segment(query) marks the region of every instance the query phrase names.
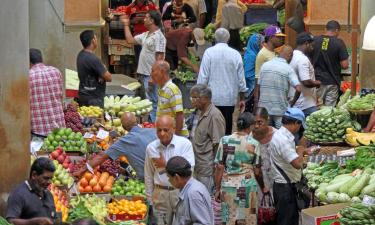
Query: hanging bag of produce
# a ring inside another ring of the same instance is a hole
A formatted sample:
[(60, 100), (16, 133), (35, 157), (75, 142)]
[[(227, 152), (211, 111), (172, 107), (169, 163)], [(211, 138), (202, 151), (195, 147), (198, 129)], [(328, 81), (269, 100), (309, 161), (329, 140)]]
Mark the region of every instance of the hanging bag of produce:
[(270, 225), (275, 224), (276, 218), (276, 211), (273, 198), (272, 197), (270, 193), (266, 193), (268, 194), (264, 194), (261, 201), (261, 204), (258, 210), (258, 224), (263, 225)]

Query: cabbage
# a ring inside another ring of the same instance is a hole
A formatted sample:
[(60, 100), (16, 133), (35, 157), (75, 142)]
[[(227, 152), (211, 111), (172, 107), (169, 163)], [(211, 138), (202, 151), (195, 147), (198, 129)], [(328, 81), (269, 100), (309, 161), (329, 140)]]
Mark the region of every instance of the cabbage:
[(362, 202), (360, 198), (356, 196), (352, 198), (351, 201), (353, 203), (361, 203)]
[(350, 196), (344, 193), (340, 193), (342, 194), (339, 194), (338, 201), (341, 203), (350, 202), (351, 200), (351, 198), (349, 197)]
[(325, 192), (321, 191), (317, 191), (315, 194), (315, 195), (319, 200), (321, 202), (327, 202), (327, 196)]
[(328, 192), (327, 195), (327, 202), (330, 203), (338, 203), (339, 201), (339, 194), (335, 192)]

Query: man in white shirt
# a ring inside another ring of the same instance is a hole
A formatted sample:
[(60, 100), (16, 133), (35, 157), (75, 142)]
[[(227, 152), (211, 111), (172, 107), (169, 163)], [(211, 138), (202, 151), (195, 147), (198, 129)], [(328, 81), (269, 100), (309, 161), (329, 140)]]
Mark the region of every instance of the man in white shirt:
[(216, 107), (220, 110), (226, 121), (226, 130), (225, 134), (228, 135), (232, 133), (232, 123), (234, 110), (239, 94), (240, 100), (239, 104), (241, 112), (245, 108), (244, 96), (247, 91), (242, 58), (238, 51), (229, 47), (227, 44), (230, 38), (229, 31), (224, 28), (220, 28), (216, 30), (215, 35), (216, 45), (207, 49), (203, 56), (197, 82), (199, 84), (206, 84), (212, 91), (212, 101)]
[[(317, 110), (317, 106), (316, 89), (320, 87), (321, 82), (316, 80), (315, 79), (314, 67), (307, 56), (313, 51), (313, 44), (314, 38), (311, 34), (307, 32), (303, 32), (298, 35), (296, 40), (297, 44), (297, 48), (293, 51), (293, 57), (290, 65), (295, 71), (302, 86), (302, 90), (301, 94), (294, 107), (301, 109), (306, 117)], [(294, 95), (295, 90), (292, 86), (289, 93), (289, 97), (295, 96)]]
[(150, 143), (146, 149), (145, 164), (145, 173), (144, 175), (145, 179), (146, 197), (152, 205), (155, 218), (158, 225), (171, 225), (178, 201), (179, 190), (174, 188), (169, 181), (165, 170), (167, 162), (169, 159), (175, 156), (180, 156), (188, 160), (193, 168), (195, 164), (194, 154), (191, 142), (186, 138), (175, 135), (174, 134), (175, 123), (173, 118), (169, 116), (160, 116), (156, 122), (156, 128), (158, 139)]
[[(311, 153), (304, 148), (296, 148), (294, 140), (294, 134), (300, 130), (302, 124), (305, 128), (305, 117), (302, 111), (297, 108), (289, 108), (282, 118), (282, 122), (283, 126), (275, 132), (270, 143), (270, 150), (271, 172), (274, 181), (273, 188), (273, 193), (277, 215), (277, 225), (298, 225), (299, 219), (299, 215), (296, 198), (294, 184), (300, 181), (303, 167), (303, 155)], [(288, 177), (291, 184), (289, 184), (282, 174), (281, 169)]]

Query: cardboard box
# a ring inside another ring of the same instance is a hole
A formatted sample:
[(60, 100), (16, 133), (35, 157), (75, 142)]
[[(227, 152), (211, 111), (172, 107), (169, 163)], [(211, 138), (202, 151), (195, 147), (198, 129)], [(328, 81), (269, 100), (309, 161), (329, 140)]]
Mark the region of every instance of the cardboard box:
[(339, 204), (334, 204), (317, 207), (311, 208), (306, 209), (302, 210), (302, 225), (339, 225), (338, 217), (337, 216), (338, 212), (350, 204), (346, 203), (341, 203)]

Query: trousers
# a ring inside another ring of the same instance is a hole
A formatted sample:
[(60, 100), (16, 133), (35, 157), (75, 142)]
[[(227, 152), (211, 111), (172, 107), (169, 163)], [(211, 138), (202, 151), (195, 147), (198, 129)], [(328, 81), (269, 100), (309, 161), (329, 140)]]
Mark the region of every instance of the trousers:
[(277, 225), (298, 225), (299, 223), (299, 214), (297, 205), (296, 196), (294, 191), (291, 187), (290, 184), (278, 183), (274, 183), (273, 186), (273, 193), (275, 204)]

